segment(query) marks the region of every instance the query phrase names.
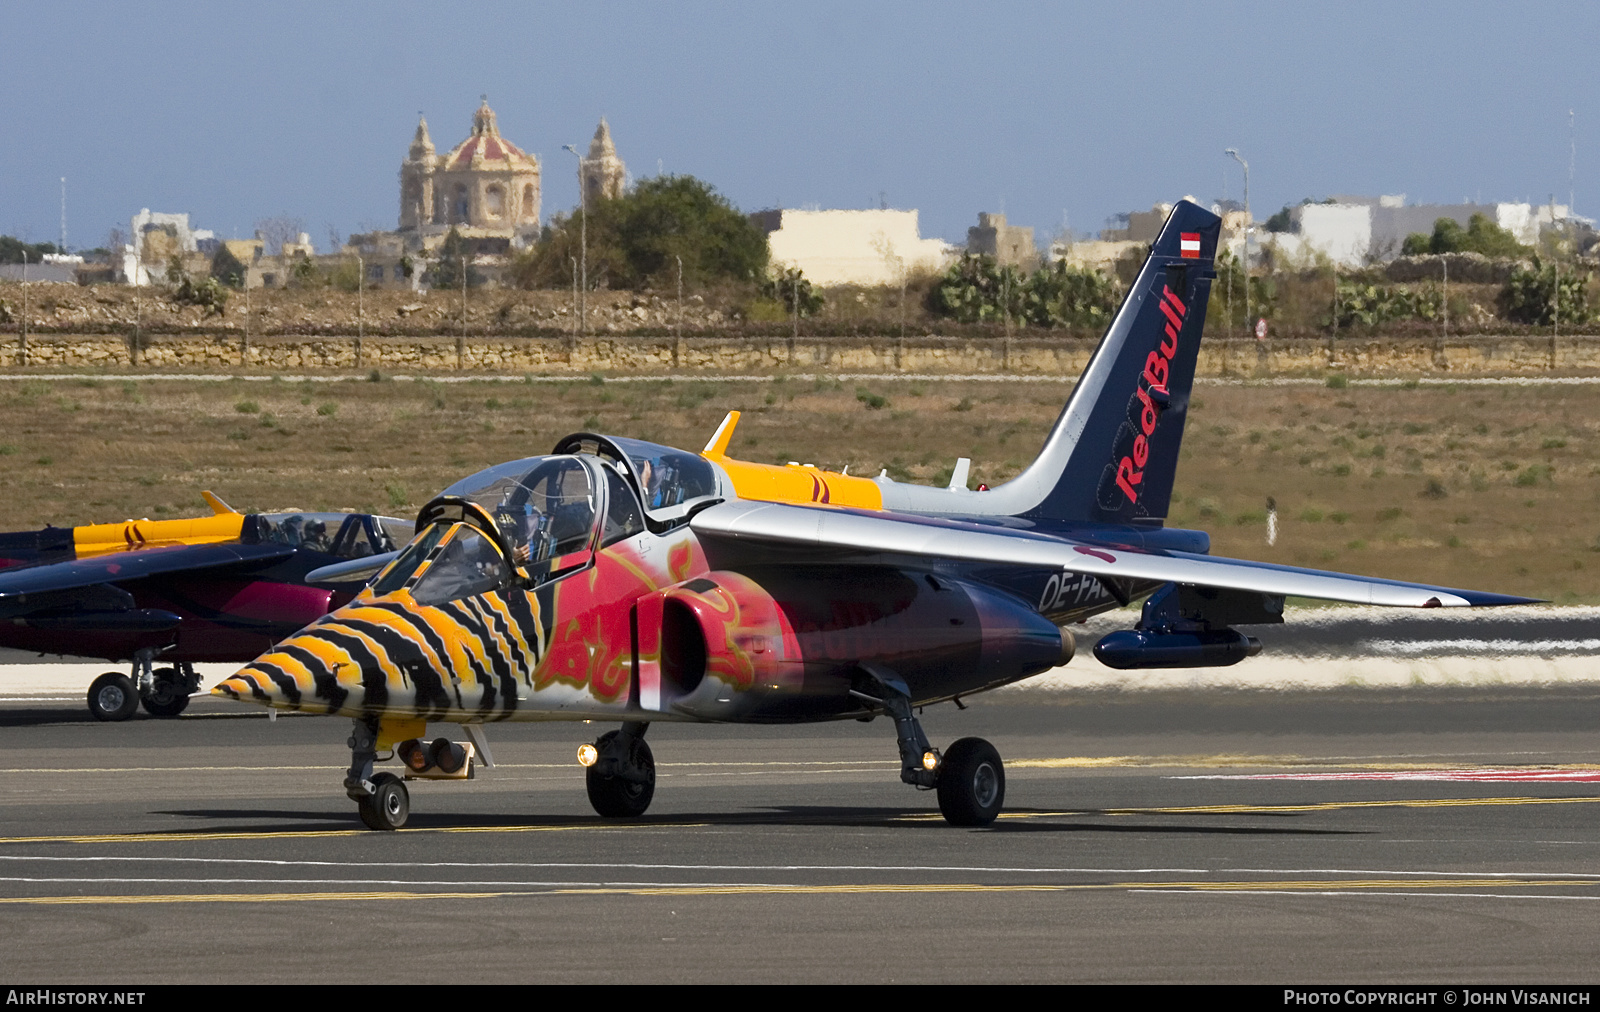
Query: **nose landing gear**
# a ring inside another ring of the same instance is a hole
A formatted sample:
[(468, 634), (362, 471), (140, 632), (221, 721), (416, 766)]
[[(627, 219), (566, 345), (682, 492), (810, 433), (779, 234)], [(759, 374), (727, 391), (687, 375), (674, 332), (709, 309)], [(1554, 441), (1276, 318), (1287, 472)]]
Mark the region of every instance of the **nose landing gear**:
[(381, 725), (377, 718), (357, 718), (352, 721), (352, 732), (347, 744), (351, 751), (351, 764), (344, 781), (347, 796), (356, 801), (361, 821), (371, 829), (392, 831), (401, 828), (409, 818), (409, 794), (402, 780), (390, 772), (372, 773), (377, 758)]

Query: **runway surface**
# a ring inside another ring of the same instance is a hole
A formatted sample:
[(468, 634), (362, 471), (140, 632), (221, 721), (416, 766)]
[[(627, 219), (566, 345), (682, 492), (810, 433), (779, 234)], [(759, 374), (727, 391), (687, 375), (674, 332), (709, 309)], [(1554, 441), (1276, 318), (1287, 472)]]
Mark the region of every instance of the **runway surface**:
[(1313, 690), (1010, 691), (928, 709), (923, 720), (938, 745), (972, 733), (991, 739), (1008, 761), (1007, 814), (987, 830), (956, 830), (939, 819), (933, 797), (898, 783), (892, 729), (886, 721), (768, 729), (655, 724), (649, 732), (660, 774), (653, 809), (638, 822), (603, 822), (589, 810), (573, 751), (604, 728), (579, 724), (501, 725), (489, 729), (497, 767), (469, 783), (413, 783), (411, 825), (392, 835), (362, 830), (340, 788), (347, 722), (305, 715), (270, 721), (259, 710), (202, 698), (180, 719), (93, 724), (79, 702), (9, 703), (0, 712), (7, 748), (0, 790), (0, 950), (13, 980), (118, 984), (186, 981), (459, 982), (828, 981), (1592, 982), (1600, 961), (1600, 685)]

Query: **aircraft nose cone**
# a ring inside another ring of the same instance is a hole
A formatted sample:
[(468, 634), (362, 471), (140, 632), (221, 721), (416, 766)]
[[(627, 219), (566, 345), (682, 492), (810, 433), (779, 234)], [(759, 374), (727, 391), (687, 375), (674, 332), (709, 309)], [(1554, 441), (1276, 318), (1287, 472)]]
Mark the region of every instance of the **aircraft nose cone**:
[(218, 697), (285, 709), (332, 713), (342, 707), (352, 688), (361, 685), (359, 668), (350, 663), (325, 657), (329, 645), (325, 640), (303, 634), (287, 639), (212, 688), (211, 694)]

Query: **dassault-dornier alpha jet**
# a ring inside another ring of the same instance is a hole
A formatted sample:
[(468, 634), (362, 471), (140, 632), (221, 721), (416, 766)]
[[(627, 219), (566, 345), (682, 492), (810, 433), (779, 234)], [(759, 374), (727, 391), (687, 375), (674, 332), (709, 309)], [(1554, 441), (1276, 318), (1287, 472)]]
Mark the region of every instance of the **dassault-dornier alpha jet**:
[[(1099, 660), (1120, 669), (1228, 665), (1259, 652), (1260, 643), (1234, 627), (1281, 622), (1285, 596), (1418, 608), (1524, 603), (1519, 598), (1212, 557), (1205, 532), (1164, 528), (1221, 228), (1218, 217), (1186, 201), (1173, 212), (1036, 460), (1015, 479), (987, 491), (965, 489), (965, 466), (946, 489), (732, 460), (726, 454), (738, 415), (730, 415), (700, 455), (632, 439), (582, 433), (565, 438), (550, 455), (505, 463), (456, 483), (422, 508), (413, 539), (350, 604), (313, 623), (214, 688), (215, 694), (273, 707), (342, 716), (354, 721), (345, 789), (373, 829), (395, 829), (408, 819), (407, 777), (468, 778), (477, 763), (492, 766), (482, 726), (504, 720), (596, 720), (619, 725), (578, 750), (593, 807), (604, 817), (639, 816), (651, 802), (656, 774), (645, 731), (655, 721), (774, 723), (890, 716), (897, 737), (903, 782), (935, 791), (944, 818), (957, 825), (986, 825), (1001, 812), (1006, 781), (1001, 756), (989, 742), (969, 736), (940, 751), (924, 735), (916, 710), (1024, 679), (1067, 662), (1075, 650), (1067, 623), (1146, 597), (1137, 627), (1107, 635), (1094, 648)], [(426, 740), (429, 721), (461, 723), (468, 741)], [(327, 576), (349, 578), (377, 558), (328, 566)], [(397, 757), (401, 775), (374, 768)]]

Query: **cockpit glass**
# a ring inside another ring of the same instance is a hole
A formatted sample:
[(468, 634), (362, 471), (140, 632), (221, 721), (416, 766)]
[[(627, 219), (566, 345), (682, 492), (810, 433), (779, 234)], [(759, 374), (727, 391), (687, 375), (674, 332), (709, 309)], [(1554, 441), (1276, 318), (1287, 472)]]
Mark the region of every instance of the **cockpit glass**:
[(501, 465), (460, 481), (441, 494), (472, 500), (491, 515), (513, 553), (515, 563), (522, 565), (535, 564), (588, 548), (597, 519), (596, 495), (589, 471), (578, 458), (571, 456), (534, 457)]
[(404, 548), (396, 558), (370, 585), (372, 592), (380, 596), (401, 589), (436, 547), (448, 529), (447, 525), (435, 523)]
[(639, 501), (631, 488), (611, 465), (604, 466), (608, 489), (607, 510), (602, 536), (602, 545), (608, 545), (642, 532), (645, 528)]
[(645, 495), (644, 509), (653, 513), (717, 494), (717, 488), (714, 467), (702, 457), (676, 449), (633, 439), (613, 437), (612, 442), (627, 455)]
[(347, 513), (286, 512), (253, 515), (254, 538), (260, 543), (272, 543), (334, 555), (340, 558), (354, 559), (389, 552), (410, 539), (409, 525), (398, 527), (402, 532), (397, 541), (390, 527), (404, 523), (394, 519)]
[(494, 590), (507, 577), (507, 568), (499, 550), (487, 536), (465, 525), (457, 525), (452, 536), (411, 590), (417, 604), (433, 606)]

